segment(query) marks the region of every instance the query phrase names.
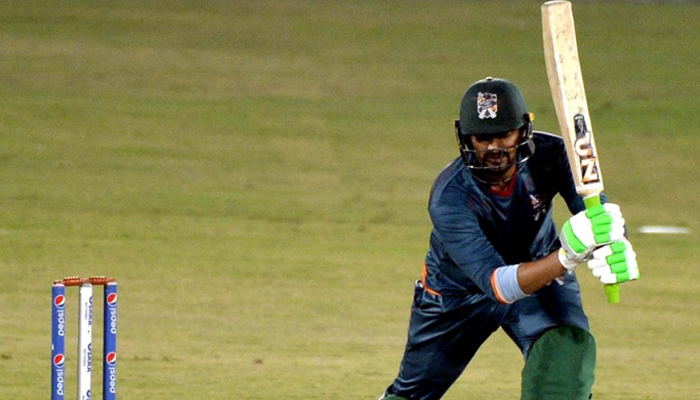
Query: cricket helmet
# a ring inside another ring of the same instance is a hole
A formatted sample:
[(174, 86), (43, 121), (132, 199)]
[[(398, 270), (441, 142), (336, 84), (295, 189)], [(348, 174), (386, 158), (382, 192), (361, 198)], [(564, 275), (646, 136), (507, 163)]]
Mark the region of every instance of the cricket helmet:
[(467, 167), (474, 170), (484, 170), (489, 168), (482, 165), (473, 148), (470, 136), (474, 135), (485, 136), (499, 136), (516, 129), (520, 130), (520, 139), (516, 145), (517, 156), (513, 163), (521, 165), (535, 152), (534, 143), (532, 139), (532, 122), (535, 116), (528, 111), (523, 96), (517, 87), (512, 83), (504, 79), (488, 77), (471, 85), (464, 94), (460, 106), (460, 119), (455, 121), (455, 129), (462, 159)]

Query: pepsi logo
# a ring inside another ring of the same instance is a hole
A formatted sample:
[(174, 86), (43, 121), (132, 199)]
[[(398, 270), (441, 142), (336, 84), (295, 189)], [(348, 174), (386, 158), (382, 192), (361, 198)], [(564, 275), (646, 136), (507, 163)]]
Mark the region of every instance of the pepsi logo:
[(53, 298), (54, 305), (55, 307), (60, 308), (64, 308), (66, 299), (65, 296), (66, 295), (58, 295)]
[(105, 361), (108, 365), (112, 366), (116, 364), (116, 360), (117, 356), (116, 352), (109, 352), (105, 357)]
[(111, 293), (107, 295), (106, 299), (106, 303), (111, 306), (112, 306), (116, 305), (117, 301), (117, 294), (115, 293)]
[(53, 365), (59, 368), (63, 368), (65, 361), (65, 357), (64, 355), (59, 353), (53, 357)]

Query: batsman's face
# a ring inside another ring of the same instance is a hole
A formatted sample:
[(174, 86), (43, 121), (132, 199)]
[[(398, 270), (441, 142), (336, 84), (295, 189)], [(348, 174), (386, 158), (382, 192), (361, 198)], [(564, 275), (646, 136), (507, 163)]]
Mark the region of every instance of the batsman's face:
[(515, 168), (515, 163), (517, 156), (517, 146), (519, 142), (520, 134), (520, 130), (516, 129), (497, 135), (471, 135), (471, 143), (477, 157), (482, 166), (487, 168), (488, 174), (493, 174), (500, 175), (504, 178), (510, 178), (504, 175), (512, 174)]

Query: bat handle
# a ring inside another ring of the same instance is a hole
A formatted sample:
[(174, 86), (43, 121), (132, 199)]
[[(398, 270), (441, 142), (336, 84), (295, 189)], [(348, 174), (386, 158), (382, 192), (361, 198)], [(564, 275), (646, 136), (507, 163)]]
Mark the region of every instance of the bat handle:
[[(620, 291), (619, 284), (615, 283), (616, 284), (606, 284), (604, 288), (607, 296), (608, 302), (611, 304), (615, 304), (620, 302)], [(584, 204), (587, 209), (601, 204), (600, 194), (595, 194), (584, 198)]]

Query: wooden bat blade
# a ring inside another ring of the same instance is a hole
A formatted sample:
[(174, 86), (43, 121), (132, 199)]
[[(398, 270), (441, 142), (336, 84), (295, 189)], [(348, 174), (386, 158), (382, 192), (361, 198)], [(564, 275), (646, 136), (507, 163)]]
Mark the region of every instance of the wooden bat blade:
[[(542, 13), (544, 53), (548, 79), (562, 136), (566, 145), (567, 153), (577, 193), (583, 197), (587, 208), (600, 204), (600, 194), (603, 189), (603, 183), (584, 87), (578, 52), (572, 8), (570, 1), (550, 1), (543, 4), (541, 9)], [(609, 303), (619, 303), (619, 285), (605, 285)]]
[(552, 96), (562, 135), (565, 141), (577, 192), (584, 197), (599, 194), (603, 189), (603, 182), (594, 139), (580, 65), (571, 3), (567, 1), (551, 1), (543, 4), (542, 9), (543, 37), (546, 68)]

